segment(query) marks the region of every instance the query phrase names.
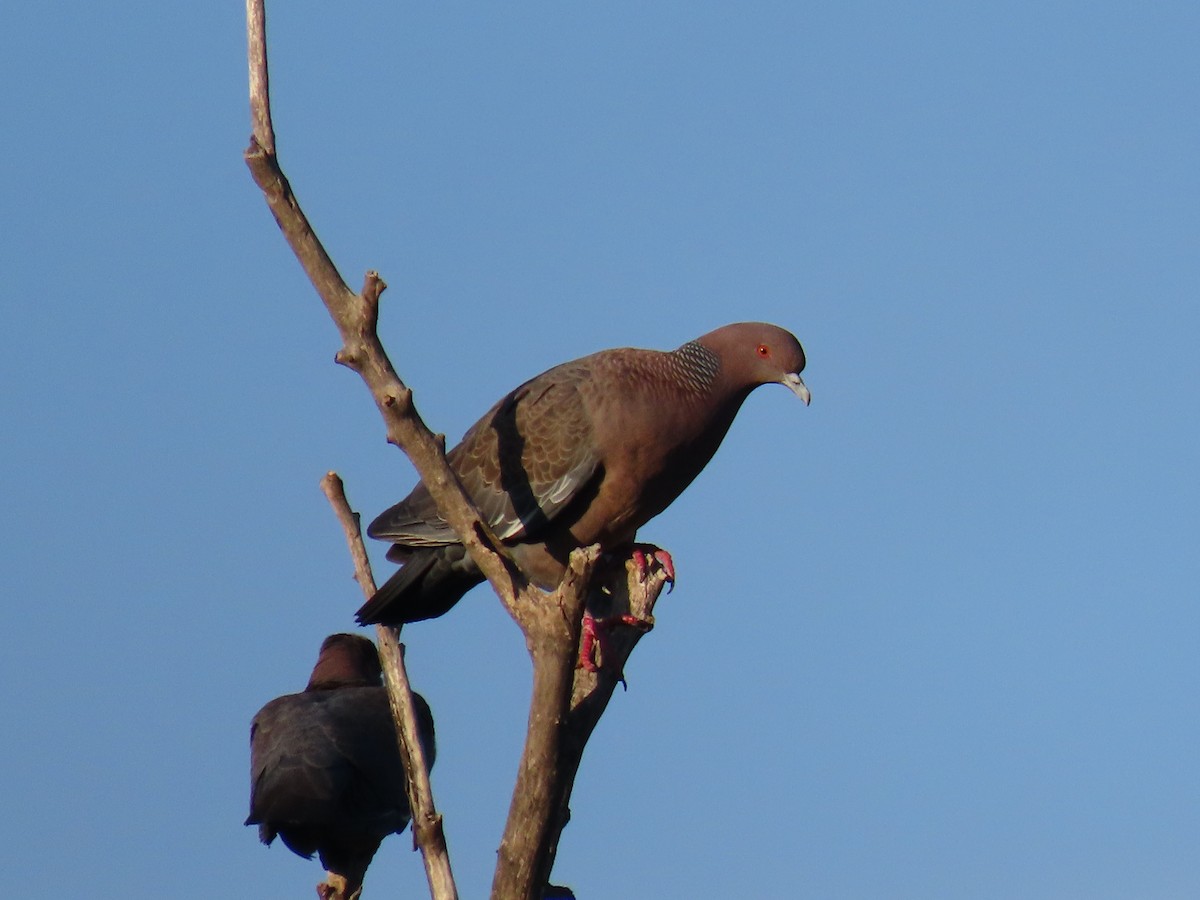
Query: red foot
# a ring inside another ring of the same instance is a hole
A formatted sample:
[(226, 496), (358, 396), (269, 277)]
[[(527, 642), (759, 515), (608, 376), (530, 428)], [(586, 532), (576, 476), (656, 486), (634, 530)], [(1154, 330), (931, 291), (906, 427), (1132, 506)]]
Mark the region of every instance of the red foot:
[[(590, 672), (596, 672), (613, 657), (609, 640), (609, 631), (617, 625), (623, 625), (648, 631), (653, 627), (653, 623), (630, 614), (626, 614), (598, 619), (589, 612), (585, 611), (582, 622), (582, 631), (578, 667)], [(595, 658), (597, 647), (600, 652), (601, 664), (597, 664)]]
[(604, 649), (607, 640), (603, 633), (603, 628), (598, 626), (597, 621), (591, 613), (585, 611), (582, 622), (582, 634), (580, 646), (578, 666), (589, 672), (596, 672), (599, 668), (595, 661), (595, 654), (596, 644), (600, 643), (602, 658), (608, 655)]
[(666, 577), (669, 594), (673, 589), (676, 577), (674, 564), (670, 552), (651, 544), (635, 544), (632, 551), (631, 556), (634, 562), (639, 582), (644, 582), (655, 563), (661, 566)]

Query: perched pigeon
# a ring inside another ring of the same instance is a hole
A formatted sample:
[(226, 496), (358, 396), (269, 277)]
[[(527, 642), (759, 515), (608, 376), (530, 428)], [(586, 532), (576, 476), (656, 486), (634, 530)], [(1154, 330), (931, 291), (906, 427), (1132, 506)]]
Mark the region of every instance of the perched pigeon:
[[(669, 352), (628, 348), (608, 350), (557, 366), (527, 382), (500, 400), (448, 455), (448, 460), (483, 516), (532, 582), (549, 591), (557, 587), (572, 549), (598, 543), (608, 552), (631, 545), (639, 528), (673, 502), (712, 458), (744, 400), (759, 384), (782, 383), (808, 403), (811, 396), (799, 374), (806, 364), (803, 349), (793, 334), (770, 324), (744, 323), (725, 326)], [(424, 484), (419, 484), (406, 499), (384, 512), (368, 527), (369, 536), (394, 543), (387, 558), (404, 564), (358, 612), (358, 622), (397, 624), (441, 616), (483, 577), (438, 511)], [(669, 556), (661, 553), (669, 574), (673, 574)]]
[[(327, 870), (357, 885), (385, 835), (402, 832), (410, 820), (403, 768), (376, 648), (369, 639), (352, 634), (335, 634), (325, 638), (306, 691), (271, 700), (255, 715), (251, 729), (251, 809), (245, 825), (258, 824), (261, 841), (269, 846), (277, 835), (296, 854), (309, 859), (316, 852)], [(414, 694), (422, 746), (431, 767), (435, 756), (434, 724), (428, 705), (420, 695)]]

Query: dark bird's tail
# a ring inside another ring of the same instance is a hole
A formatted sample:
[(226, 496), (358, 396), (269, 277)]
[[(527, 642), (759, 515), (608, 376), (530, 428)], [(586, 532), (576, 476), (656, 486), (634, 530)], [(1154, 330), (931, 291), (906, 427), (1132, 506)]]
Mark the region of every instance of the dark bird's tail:
[(470, 559), (462, 545), (455, 544), (413, 550), (402, 567), (391, 576), (357, 612), (356, 619), (360, 625), (377, 624), (397, 625), (441, 616), (454, 606), (468, 590), (485, 579)]

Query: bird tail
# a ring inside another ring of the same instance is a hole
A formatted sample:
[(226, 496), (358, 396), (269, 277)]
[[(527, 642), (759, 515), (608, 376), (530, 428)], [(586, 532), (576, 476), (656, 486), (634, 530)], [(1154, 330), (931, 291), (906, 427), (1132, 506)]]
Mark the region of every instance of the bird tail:
[(433, 548), (414, 549), (402, 567), (391, 576), (357, 612), (356, 619), (360, 625), (377, 624), (396, 625), (438, 617), (454, 606), (468, 590), (484, 579), (461, 545), (449, 545)]

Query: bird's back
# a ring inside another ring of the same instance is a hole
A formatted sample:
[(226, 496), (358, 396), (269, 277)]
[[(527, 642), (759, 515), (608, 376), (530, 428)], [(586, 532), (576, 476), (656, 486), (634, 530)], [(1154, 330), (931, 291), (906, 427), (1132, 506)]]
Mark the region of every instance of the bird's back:
[(251, 812), (246, 824), (259, 824), (264, 843), (278, 834), (297, 852), (309, 856), (319, 848), (322, 834), (338, 831), (382, 835), (402, 830), (409, 820), (403, 773), (384, 687), (349, 687), (326, 691), (315, 691), (281, 697), (270, 702), (256, 715), (252, 728), (252, 779)]

